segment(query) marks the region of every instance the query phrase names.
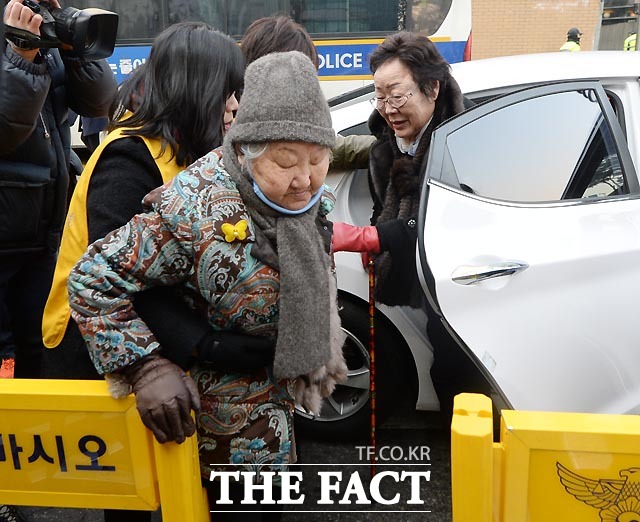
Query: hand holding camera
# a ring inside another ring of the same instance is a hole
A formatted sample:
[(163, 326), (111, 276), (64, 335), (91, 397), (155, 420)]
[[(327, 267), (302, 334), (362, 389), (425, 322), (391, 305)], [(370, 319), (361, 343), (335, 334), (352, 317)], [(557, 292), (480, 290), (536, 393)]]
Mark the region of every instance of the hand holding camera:
[(90, 8), (81, 10), (71, 7), (62, 8), (57, 0), (11, 0), (5, 10), (4, 20), (6, 36), (16, 51), (32, 62), (39, 48), (52, 48), (56, 47), (73, 52), (76, 56), (90, 60), (106, 58), (112, 54), (115, 44), (118, 22), (118, 14), (100, 9)]
[[(43, 20), (42, 16), (34, 11), (29, 5), (23, 5), (23, 0), (11, 0), (6, 6), (4, 14), (4, 23), (8, 26), (28, 32), (40, 36), (40, 26)], [(24, 49), (12, 42), (12, 46), (16, 52), (28, 61), (33, 62), (39, 49)], [(58, 0), (54, 0), (56, 4)]]

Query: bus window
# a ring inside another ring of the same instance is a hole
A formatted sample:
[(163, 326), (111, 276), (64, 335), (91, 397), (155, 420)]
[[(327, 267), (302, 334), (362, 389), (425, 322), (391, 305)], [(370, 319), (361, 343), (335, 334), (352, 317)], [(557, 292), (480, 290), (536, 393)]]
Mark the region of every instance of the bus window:
[(157, 34), (170, 24), (183, 21), (201, 21), (209, 24), (221, 31), (239, 38), (252, 21), (262, 17), (280, 14), (289, 16), (302, 25), (317, 40), (326, 39), (383, 38), (401, 27), (431, 36), (443, 31), (442, 37), (454, 41), (467, 40), (470, 31), (471, 15), (471, 0), (247, 0), (241, 1), (231, 0), (74, 0), (73, 5), (78, 8), (97, 7), (120, 13), (118, 37), (118, 44), (137, 43), (150, 43)]
[(467, 55), (471, 26), (471, 0), (147, 0), (64, 0), (79, 8), (98, 7), (114, 11), (120, 15), (118, 37), (113, 55), (107, 60), (119, 83), (137, 67), (145, 62), (152, 42), (156, 35), (171, 24), (184, 21), (202, 21), (239, 40), (247, 27), (258, 18), (275, 15), (287, 15), (305, 27), (315, 41), (319, 57), (319, 73), (325, 95), (331, 97), (371, 82), (368, 57), (386, 36), (403, 28), (430, 36), (448, 63), (461, 62)]
[(226, 32), (239, 38), (243, 34), (245, 30), (254, 20), (275, 14), (281, 14), (290, 15), (290, 4), (296, 2), (290, 2), (286, 0), (245, 0), (241, 2), (236, 0), (217, 0), (224, 5), (227, 18), (227, 25)]
[(118, 38), (126, 40), (130, 40), (154, 38), (162, 29), (159, 1), (153, 0), (118, 0), (114, 3), (119, 4), (119, 9), (114, 12), (124, 13), (119, 19), (119, 23)]
[(413, 0), (407, 16), (406, 24), (407, 30), (418, 32), (429, 35), (435, 34), (438, 30), (446, 18), (451, 8), (452, 0)]
[(204, 21), (231, 35), (241, 36), (249, 25), (256, 19), (275, 14), (286, 14), (301, 24), (312, 34), (320, 36), (329, 34), (333, 36), (357, 33), (367, 34), (373, 32), (388, 33), (397, 30), (397, 4), (388, 0), (305, 0), (248, 0), (241, 2), (230, 0), (167, 0), (169, 16), (169, 23), (191, 20)]
[(224, 31), (225, 23), (225, 18), (224, 7), (221, 2), (217, 1), (203, 0), (168, 0), (167, 4), (168, 8), (168, 24), (186, 21), (199, 21), (204, 22), (214, 27)]
[(163, 28), (161, 12), (161, 3), (154, 0), (74, 0), (65, 4), (69, 5), (73, 3), (73, 7), (80, 9), (95, 7), (114, 12), (119, 14), (117, 43), (142, 41), (146, 42), (153, 39)]
[(299, 18), (297, 21), (307, 28), (310, 33), (319, 35), (340, 33), (344, 34), (377, 32), (390, 33), (397, 30), (398, 20), (398, 10), (397, 3), (386, 0), (352, 0), (348, 2), (337, 0), (332, 1), (314, 0), (297, 2), (302, 6), (298, 13)]
[[(310, 33), (319, 35), (360, 32), (383, 31), (390, 32), (395, 30), (397, 6), (387, 0), (363, 0), (302, 0), (248, 0), (241, 2), (230, 0), (167, 0), (168, 16), (168, 24), (184, 21), (203, 21), (228, 34), (240, 37), (251, 23), (258, 18), (275, 14), (285, 14), (303, 25)], [(384, 18), (378, 15), (383, 12)]]

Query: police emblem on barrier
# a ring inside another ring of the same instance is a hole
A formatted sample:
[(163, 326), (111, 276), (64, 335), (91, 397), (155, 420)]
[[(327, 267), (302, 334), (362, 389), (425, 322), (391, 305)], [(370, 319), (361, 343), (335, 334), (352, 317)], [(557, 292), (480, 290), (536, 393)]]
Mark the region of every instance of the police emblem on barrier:
[(570, 470), (556, 461), (557, 472), (561, 482), (566, 491), (582, 502), (599, 510), (600, 522), (640, 522), (640, 467), (624, 469), (619, 472), (620, 479), (593, 479), (581, 476)]

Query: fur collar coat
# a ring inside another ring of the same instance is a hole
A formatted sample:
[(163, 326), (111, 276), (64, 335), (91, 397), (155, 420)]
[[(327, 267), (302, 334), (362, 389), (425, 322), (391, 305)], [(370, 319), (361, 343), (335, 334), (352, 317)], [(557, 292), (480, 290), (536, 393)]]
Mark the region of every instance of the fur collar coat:
[(376, 225), (381, 238), (381, 243), (390, 247), (375, 258), (376, 282), (376, 300), (386, 305), (407, 305), (420, 308), (422, 299), (415, 266), (415, 247), (417, 236), (416, 227), (421, 187), (426, 170), (426, 161), (434, 129), (448, 119), (464, 110), (464, 99), (457, 82), (450, 77), (446, 82), (442, 82), (432, 118), (420, 141), (415, 157), (399, 151), (393, 131), (378, 111), (374, 111), (369, 119), (370, 130), (377, 139), (370, 151), (370, 186), (374, 201), (372, 224)]

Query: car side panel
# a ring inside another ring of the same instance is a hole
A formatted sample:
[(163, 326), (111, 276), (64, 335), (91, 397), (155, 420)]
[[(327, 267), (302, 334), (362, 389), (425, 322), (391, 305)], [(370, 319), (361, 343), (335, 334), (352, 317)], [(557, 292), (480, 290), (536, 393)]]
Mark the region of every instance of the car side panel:
[[(497, 383), (513, 407), (520, 409), (587, 412), (640, 413), (640, 380), (637, 376), (640, 360), (638, 320), (640, 299), (640, 198), (563, 206), (533, 207), (499, 204), (470, 197), (434, 183), (430, 188), (425, 235), (427, 261), (435, 279), (437, 298), (445, 318)], [(452, 282), (452, 275), (459, 266), (497, 265), (509, 261), (526, 263), (530, 268), (518, 273), (466, 286)]]

